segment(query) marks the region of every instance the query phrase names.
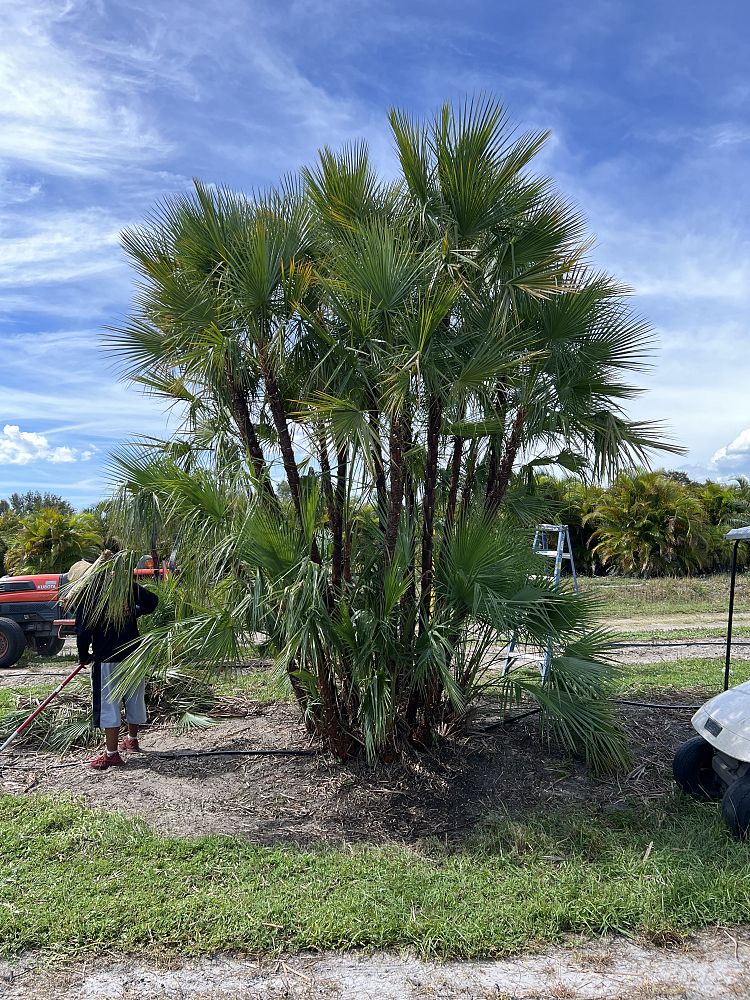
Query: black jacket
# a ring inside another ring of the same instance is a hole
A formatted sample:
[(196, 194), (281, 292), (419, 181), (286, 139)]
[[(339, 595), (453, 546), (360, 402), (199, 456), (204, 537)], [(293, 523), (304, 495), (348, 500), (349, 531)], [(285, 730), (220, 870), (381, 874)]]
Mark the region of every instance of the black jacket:
[(123, 621), (116, 624), (105, 616), (91, 625), (87, 622), (82, 604), (76, 612), (76, 628), (79, 662), (84, 663), (121, 662), (137, 647), (139, 635), (137, 621), (139, 615), (152, 613), (158, 605), (157, 596), (134, 582), (130, 608)]

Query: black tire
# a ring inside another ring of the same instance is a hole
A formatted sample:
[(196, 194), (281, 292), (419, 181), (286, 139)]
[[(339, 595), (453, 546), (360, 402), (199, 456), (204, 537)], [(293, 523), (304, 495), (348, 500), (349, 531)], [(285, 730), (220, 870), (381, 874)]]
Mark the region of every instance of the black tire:
[(16, 663), (23, 653), (26, 647), (26, 638), (23, 631), (18, 623), (12, 619), (0, 617), (0, 668), (11, 667)]
[(677, 751), (673, 761), (673, 772), (674, 780), (684, 792), (696, 798), (706, 801), (717, 801), (721, 799), (725, 787), (711, 767), (715, 749), (699, 735), (687, 740)]
[(750, 778), (744, 777), (736, 781), (727, 788), (722, 801), (722, 813), (723, 819), (733, 836), (739, 839), (746, 839), (750, 833)]
[(35, 645), (35, 650), (38, 655), (48, 657), (56, 656), (63, 648), (65, 643), (64, 639), (55, 635), (44, 639), (37, 639)]

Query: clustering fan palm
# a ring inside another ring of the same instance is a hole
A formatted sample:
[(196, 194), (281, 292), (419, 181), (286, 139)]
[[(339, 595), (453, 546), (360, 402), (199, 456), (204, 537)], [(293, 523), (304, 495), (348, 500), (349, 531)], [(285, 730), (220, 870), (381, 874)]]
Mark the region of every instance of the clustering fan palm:
[(133, 318), (110, 338), (128, 377), (179, 408), (182, 428), (170, 441), (146, 440), (119, 455), (113, 517), (136, 547), (156, 530), (176, 533), (182, 584), (176, 621), (152, 630), (130, 667), (137, 672), (155, 663), (230, 663), (259, 632), (288, 677), (309, 728), (341, 759), (363, 747), (369, 755), (391, 756), (404, 739), (428, 747), (440, 727), (462, 719), (511, 633), (541, 645), (553, 635), (557, 652), (547, 678), (512, 672), (501, 688), (507, 703), (533, 696), (555, 736), (602, 768), (623, 762), (624, 747), (607, 701), (609, 670), (602, 658), (606, 643), (587, 601), (533, 578), (519, 518), (530, 517), (523, 487), (530, 471), (543, 466), (610, 473), (660, 443), (654, 426), (629, 422), (621, 405), (636, 392), (624, 378), (641, 366), (650, 332), (627, 308), (620, 285), (586, 265), (583, 222), (546, 182), (528, 172), (544, 135), (513, 136), (501, 106), (484, 98), (420, 123), (397, 111), (390, 116), (402, 174), (392, 183), (377, 177), (364, 146), (321, 152), (317, 164), (269, 194), (250, 197), (202, 186), (162, 204), (144, 226), (125, 232), (125, 248), (141, 279)]

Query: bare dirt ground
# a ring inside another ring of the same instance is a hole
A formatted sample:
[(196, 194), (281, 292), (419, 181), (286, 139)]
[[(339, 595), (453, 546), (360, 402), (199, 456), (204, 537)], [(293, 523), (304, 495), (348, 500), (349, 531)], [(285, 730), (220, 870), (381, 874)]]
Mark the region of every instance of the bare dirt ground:
[(569, 942), (569, 946), (499, 961), (431, 963), (389, 954), (305, 955), (263, 962), (226, 956), (165, 964), (122, 956), (98, 958), (65, 966), (43, 967), (32, 954), (14, 962), (0, 963), (0, 995), (6, 1000), (280, 1000), (477, 1000), (687, 1000), (750, 997), (750, 931), (717, 929), (698, 934), (686, 945), (667, 949), (621, 939)]
[[(626, 664), (672, 662), (687, 658), (698, 658), (715, 659), (719, 670), (723, 669), (725, 653), (725, 639), (705, 640), (686, 640), (624, 641), (618, 644), (613, 651), (613, 658), (617, 663)], [(732, 643), (732, 659), (747, 659), (750, 654), (750, 640), (738, 639)]]
[[(166, 727), (154, 727), (143, 736), (144, 753), (130, 755), (126, 767), (97, 773), (84, 766), (91, 753), (77, 753), (61, 761), (58, 756), (21, 749), (0, 769), (0, 788), (8, 794), (69, 793), (82, 796), (92, 805), (143, 818), (161, 833), (180, 836), (222, 833), (241, 836), (257, 843), (413, 842), (432, 835), (460, 839), (479, 819), (495, 812), (523, 815), (532, 809), (585, 802), (588, 809), (611, 808), (627, 798), (653, 798), (671, 793), (671, 756), (678, 745), (691, 734), (690, 712), (623, 707), (622, 712), (632, 743), (636, 765), (629, 775), (594, 779), (583, 766), (555, 752), (540, 741), (534, 717), (497, 727), (497, 709), (488, 702), (474, 719), (470, 731), (444, 741), (433, 754), (406, 753), (394, 765), (371, 767), (359, 759), (343, 766), (321, 753), (307, 756), (162, 756), (221, 750), (238, 751), (285, 748), (296, 751), (311, 749), (292, 705), (255, 705), (246, 718), (225, 720), (210, 729), (183, 736)], [(669, 697), (677, 703), (686, 697), (681, 693)]]

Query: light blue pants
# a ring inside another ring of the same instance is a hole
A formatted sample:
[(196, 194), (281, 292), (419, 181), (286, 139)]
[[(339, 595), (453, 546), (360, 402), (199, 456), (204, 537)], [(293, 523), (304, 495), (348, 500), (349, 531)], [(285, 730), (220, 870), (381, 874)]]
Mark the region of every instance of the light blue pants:
[[(124, 698), (117, 698), (113, 693), (117, 685), (117, 672), (122, 664), (118, 662), (101, 662), (101, 681), (98, 717), (98, 727), (103, 729), (110, 728), (119, 728), (122, 722), (121, 713), (121, 706), (124, 702), (126, 720), (128, 724), (139, 725), (145, 725), (147, 721), (147, 714), (145, 701), (145, 677), (140, 681), (136, 687), (127, 692)], [(93, 714), (97, 715), (96, 706)]]

